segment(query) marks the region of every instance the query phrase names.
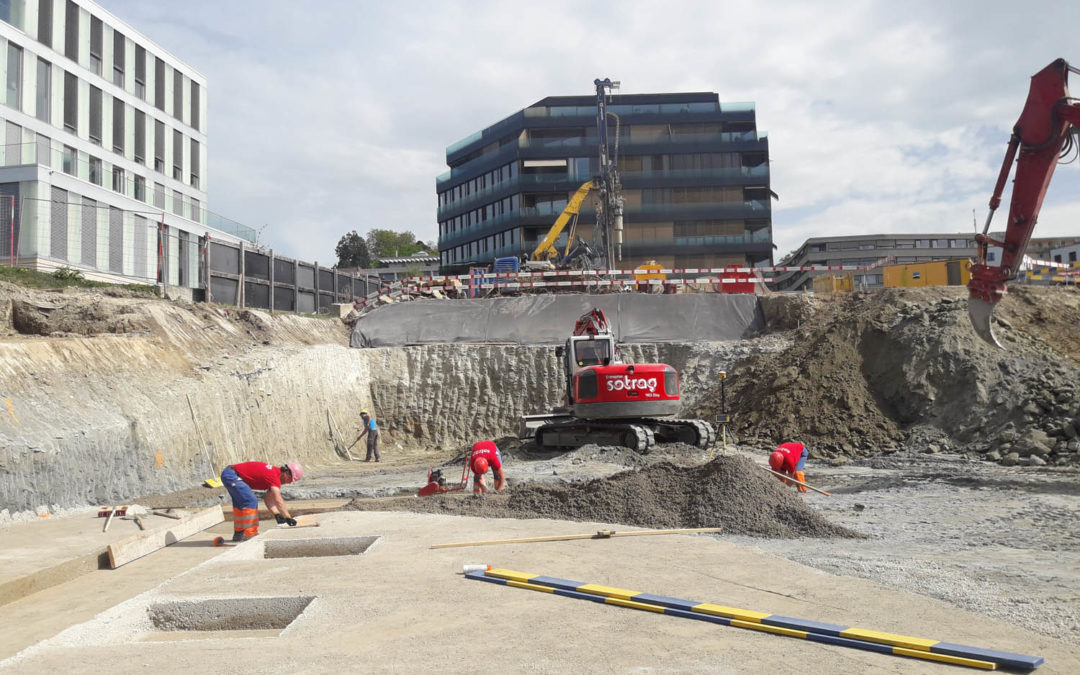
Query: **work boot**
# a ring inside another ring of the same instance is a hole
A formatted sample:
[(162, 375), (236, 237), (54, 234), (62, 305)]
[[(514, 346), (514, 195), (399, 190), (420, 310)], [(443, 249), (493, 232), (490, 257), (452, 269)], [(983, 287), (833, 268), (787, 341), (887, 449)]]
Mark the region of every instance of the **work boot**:
[(238, 543), (244, 541), (248, 538), (243, 530), (235, 530), (232, 538), (232, 542)]

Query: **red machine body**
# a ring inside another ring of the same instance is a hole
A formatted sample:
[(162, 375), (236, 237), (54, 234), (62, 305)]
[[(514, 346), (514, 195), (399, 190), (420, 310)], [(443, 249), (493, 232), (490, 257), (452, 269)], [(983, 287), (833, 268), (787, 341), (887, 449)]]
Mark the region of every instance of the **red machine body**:
[(622, 359), (613, 333), (602, 310), (594, 308), (577, 320), (573, 334), (556, 353), (563, 358), (567, 385), (566, 405), (555, 413), (523, 417), (522, 436), (533, 436), (541, 447), (576, 447), (590, 442), (623, 445), (645, 453), (658, 439), (664, 441), (679, 441), (705, 447), (715, 439), (715, 432), (710, 425), (700, 420), (665, 419), (677, 414), (681, 407), (678, 372), (667, 364), (627, 364)]
[[(1006, 282), (1015, 277), (1034, 229), (1048, 186), (1059, 158), (1072, 149), (1072, 127), (1080, 127), (1080, 104), (1068, 94), (1067, 80), (1070, 71), (1080, 73), (1063, 59), (1058, 59), (1032, 77), (1028, 97), (1023, 110), (1014, 128), (995, 188), (989, 203), (990, 210), (982, 233), (975, 236), (978, 246), (976, 263), (971, 266), (971, 279), (969, 283), (969, 315), (976, 333), (990, 344), (1001, 347), (993, 335), (991, 323), (994, 306), (1006, 293)], [(1002, 193), (1015, 157), (1016, 167), (1012, 196), (1004, 241), (997, 241), (987, 235), (992, 217), (1000, 204)], [(1002, 258), (999, 266), (987, 265), (987, 249), (990, 244), (1002, 247)]]

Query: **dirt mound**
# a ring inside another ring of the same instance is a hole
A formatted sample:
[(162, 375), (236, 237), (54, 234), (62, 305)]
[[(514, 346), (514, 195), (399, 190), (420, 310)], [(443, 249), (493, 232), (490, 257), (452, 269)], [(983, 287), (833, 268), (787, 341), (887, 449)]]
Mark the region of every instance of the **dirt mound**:
[[(1076, 328), (1080, 323), (1080, 294), (1070, 289), (1018, 286), (1000, 305), (997, 332), (1007, 351), (996, 350), (981, 342), (970, 328), (964, 288), (893, 289), (841, 296), (820, 308), (817, 319), (793, 332), (793, 345), (782, 353), (755, 356), (730, 373), (728, 400), (741, 441), (766, 445), (794, 438), (807, 442), (817, 457), (863, 457), (906, 447), (925, 452), (956, 450), (983, 454), (987, 459), (1009, 463), (1080, 465), (1080, 342)], [(701, 407), (699, 415), (710, 416), (721, 410), (717, 391)]]
[(456, 493), (425, 498), (354, 499), (343, 510), (407, 511), (501, 518), (543, 518), (614, 523), (653, 528), (721, 527), (724, 533), (776, 538), (811, 537), (859, 537), (857, 533), (830, 523), (805, 503), (798, 494), (764, 472), (745, 457), (722, 456), (702, 466), (684, 467), (665, 462), (652, 466), (578, 484), (553, 486), (536, 484), (514, 485), (505, 493), (490, 493), (478, 499), (469, 494)]
[(92, 300), (77, 296), (57, 295), (53, 301), (13, 299), (11, 303), (11, 324), (17, 332), (26, 335), (89, 335), (143, 333), (149, 331), (150, 325), (145, 316), (140, 315), (132, 305), (123, 302), (111, 300), (100, 296)]

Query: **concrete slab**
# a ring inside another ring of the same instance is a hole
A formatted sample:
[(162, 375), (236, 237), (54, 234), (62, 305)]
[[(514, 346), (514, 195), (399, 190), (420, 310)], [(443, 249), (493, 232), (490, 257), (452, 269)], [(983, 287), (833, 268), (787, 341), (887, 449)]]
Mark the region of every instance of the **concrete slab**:
[[(164, 584), (120, 604), (1, 663), (13, 672), (70, 671), (74, 664), (91, 664), (114, 673), (214, 671), (235, 663), (236, 655), (265, 655), (259, 667), (274, 672), (406, 671), (497, 672), (532, 670), (543, 672), (656, 670), (767, 672), (796, 668), (809, 672), (957, 672), (955, 667), (770, 635), (465, 580), (461, 566), (475, 563), (802, 618), (1042, 656), (1047, 660), (1040, 673), (1080, 672), (1080, 648), (926, 598), (854, 578), (830, 575), (710, 536), (635, 537), (494, 546), (478, 549), (428, 549), (439, 541), (552, 535), (612, 528), (613, 524), (482, 519), (401, 513), (341, 512), (320, 516), (320, 528), (271, 530), (261, 537), (228, 550)], [(175, 632), (158, 637), (149, 610), (157, 606), (206, 608), (205, 600), (224, 600), (222, 608), (247, 606), (249, 599), (307, 598), (315, 597), (276, 637), (262, 633), (192, 634), (192, 639), (177, 641)], [(378, 536), (362, 553), (306, 558), (264, 558), (266, 541)]]

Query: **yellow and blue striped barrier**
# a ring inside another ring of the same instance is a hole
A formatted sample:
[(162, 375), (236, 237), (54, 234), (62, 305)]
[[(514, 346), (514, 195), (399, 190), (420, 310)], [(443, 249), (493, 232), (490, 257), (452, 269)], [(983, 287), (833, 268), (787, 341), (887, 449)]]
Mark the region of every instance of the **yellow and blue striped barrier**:
[(816, 642), (991, 670), (999, 666), (1032, 671), (1045, 661), (1042, 657), (1031, 656), (832, 624), (663, 596), (503, 569), (490, 569), (485, 572), (469, 572), (465, 576), (471, 579), (602, 603), (804, 639)]

